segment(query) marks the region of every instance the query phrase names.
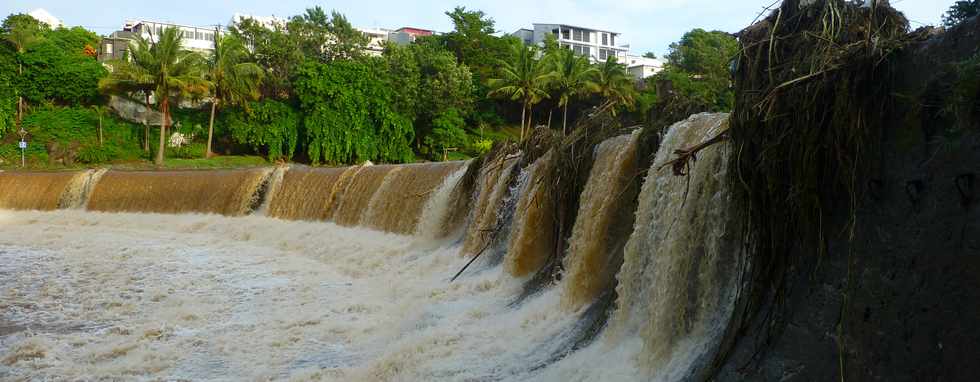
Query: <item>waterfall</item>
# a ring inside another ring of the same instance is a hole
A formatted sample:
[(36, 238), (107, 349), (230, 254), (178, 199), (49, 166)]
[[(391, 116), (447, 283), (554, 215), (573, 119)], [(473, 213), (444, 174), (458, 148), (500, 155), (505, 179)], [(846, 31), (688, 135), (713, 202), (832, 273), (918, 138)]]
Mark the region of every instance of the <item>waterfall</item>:
[(361, 167), (335, 168), (315, 168), (293, 165), (283, 173), (279, 187), (275, 190), (269, 190), (267, 197), (269, 206), (267, 212), (268, 216), (284, 219), (295, 220), (329, 220), (332, 216), (334, 199), (344, 180), (349, 178)]
[(442, 180), (442, 184), (432, 192), (421, 212), (415, 234), (421, 237), (431, 239), (435, 239), (453, 235), (453, 231), (460, 232), (459, 227), (451, 227), (452, 208), (455, 207), (452, 203), (454, 197), (454, 193), (458, 191), (457, 186), (465, 175), (471, 162), (467, 161), (448, 176)]
[(501, 205), (508, 193), (510, 181), (513, 175), (515, 167), (519, 162), (519, 155), (494, 158), (486, 163), (481, 171), (477, 184), (474, 207), (470, 212), (466, 237), (461, 252), (462, 256), (473, 256), (487, 250), (500, 233), (503, 228), (498, 225), (504, 211)]
[(557, 239), (553, 220), (554, 206), (553, 191), (550, 187), (555, 169), (555, 150), (550, 150), (521, 173), (522, 179), (518, 183), (520, 190), (516, 208), (516, 214), (511, 229), (505, 261), (505, 267), (510, 274), (516, 277), (523, 277), (540, 269), (554, 252)]
[(389, 165), (370, 165), (361, 167), (353, 176), (350, 182), (334, 200), (338, 203), (333, 218), (334, 223), (345, 226), (357, 226), (361, 221), (375, 193), (382, 185), (389, 173), (397, 170), (399, 166)]
[(106, 169), (93, 169), (80, 172), (67, 184), (62, 196), (59, 205), (59, 209), (82, 209), (86, 206), (92, 191), (99, 180), (108, 170)]
[(280, 190), (282, 187), (283, 180), (289, 167), (288, 165), (282, 165), (276, 167), (267, 178), (267, 179), (264, 185), (264, 197), (259, 207), (253, 212), (259, 215), (268, 216), (269, 212), (269, 207), (274, 195), (278, 195)]
[(257, 205), (256, 196), (271, 170), (263, 168), (240, 170), (144, 171), (109, 171), (104, 174), (95, 186), (87, 206), (88, 210), (110, 212), (197, 213), (211, 213), (232, 216), (240, 216), (249, 213)]
[[(310, 286), (319, 285), (321, 275), (344, 287), (327, 293), (335, 303), (370, 301), (371, 306), (350, 306), (346, 311), (369, 316), (383, 310), (375, 319), (388, 321), (383, 330), (356, 331), (365, 337), (394, 334), (377, 342), (403, 342), (418, 337), (432, 351), (435, 338), (453, 337), (471, 345), (471, 354), (447, 352), (437, 359), (502, 354), (510, 365), (487, 367), (472, 380), (533, 379), (573, 367), (575, 376), (584, 375), (580, 360), (565, 362), (570, 357), (614, 349), (621, 374), (598, 373), (596, 380), (628, 375), (628, 379), (681, 380), (700, 377), (713, 358), (733, 309), (741, 247), (728, 184), (728, 146), (719, 143), (700, 151), (685, 177), (661, 166), (675, 157), (675, 151), (706, 141), (727, 127), (727, 114), (698, 114), (669, 128), (650, 169), (640, 169), (640, 130), (609, 138), (592, 147), (591, 168), (575, 172), (575, 184), (583, 184), (576, 206), (558, 206), (561, 187), (569, 187), (560, 162), (561, 142), (532, 149), (541, 155), (532, 162), (512, 145), (475, 161), (319, 168), (297, 165), (239, 170), (28, 172), (0, 172), (0, 209), (84, 209), (89, 211), (212, 215), (158, 216), (115, 214), (85, 215), (83, 211), (63, 211), (44, 218), (56, 222), (65, 216), (99, 222), (144, 219), (162, 228), (175, 221), (173, 237), (205, 227), (203, 235), (226, 235), (249, 249), (251, 238), (262, 236), (264, 245), (286, 252), (299, 248), (317, 259), (313, 266), (336, 265), (310, 280)], [(481, 340), (467, 341), (455, 331), (461, 322), (478, 340), (524, 329), (537, 336), (515, 349), (483, 349)], [(481, 270), (451, 284), (445, 282), (466, 263), (455, 254), (471, 258), (483, 252)], [(571, 229), (559, 238), (558, 212), (571, 214), (568, 208), (578, 209)], [(381, 370), (394, 373), (415, 367), (413, 362), (388, 367), (381, 363)], [(340, 321), (322, 320), (327, 327), (335, 329)], [(258, 233), (265, 226), (275, 226), (275, 233)], [(552, 268), (563, 270), (557, 283), (553, 277)], [(399, 287), (378, 286), (390, 280)], [(10, 212), (19, 222), (30, 219)], [(208, 254), (190, 251), (187, 258)], [(391, 234), (416, 236), (408, 240)]]
[(63, 172), (0, 172), (0, 209), (27, 210), (53, 210), (58, 208), (67, 187), (80, 173), (75, 171), (65, 171)]
[(698, 114), (672, 126), (666, 135), (640, 192), (634, 231), (626, 245), (624, 262), (618, 276), (618, 309), (612, 318), (611, 328), (613, 339), (640, 336), (644, 348), (638, 357), (640, 365), (656, 375), (658, 380), (680, 380), (700, 374), (710, 363), (733, 308), (738, 265), (741, 258), (738, 228), (727, 178), (729, 147), (724, 144), (715, 145), (699, 152), (686, 177), (672, 175), (670, 167), (661, 169), (660, 165), (673, 159), (675, 150), (689, 147), (709, 139), (727, 128), (727, 114)]
[(400, 166), (387, 174), (383, 183), (374, 193), (362, 219), (361, 226), (402, 234), (411, 234), (415, 232), (424, 207), (433, 194), (450, 174), (457, 171), (464, 162), (444, 162), (436, 163), (413, 164)]
[(568, 251), (564, 259), (564, 269), (562, 301), (565, 306), (574, 309), (590, 302), (609, 289), (622, 263), (622, 250), (633, 225), (633, 202), (638, 191), (637, 182), (638, 171), (637, 144), (640, 134), (638, 129), (634, 133), (608, 139), (596, 147), (595, 160), (587, 182), (581, 194), (577, 216), (569, 241)]

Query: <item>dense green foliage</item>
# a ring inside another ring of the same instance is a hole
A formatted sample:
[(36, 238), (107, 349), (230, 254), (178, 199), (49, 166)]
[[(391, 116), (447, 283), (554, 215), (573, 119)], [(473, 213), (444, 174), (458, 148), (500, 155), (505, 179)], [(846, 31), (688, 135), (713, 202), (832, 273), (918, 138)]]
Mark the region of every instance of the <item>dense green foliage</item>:
[[(140, 146), (142, 127), (108, 116), (103, 118), (104, 142), (100, 147), (98, 136), (98, 115), (93, 109), (77, 106), (73, 107), (45, 106), (36, 109), (24, 118), (24, 127), (30, 134), (29, 138), (31, 142), (27, 149), (28, 162), (44, 165), (51, 163), (61, 163), (70, 164), (76, 161), (84, 163), (104, 163), (120, 160), (139, 160), (144, 154)], [(0, 163), (18, 163), (20, 154), (16, 141), (11, 141), (0, 144)]]
[(220, 107), (240, 105), (249, 101), (257, 100), (260, 95), (260, 85), (265, 76), (261, 67), (252, 62), (248, 62), (248, 51), (238, 38), (234, 35), (215, 35), (214, 50), (207, 59), (207, 70), (204, 75), (210, 89), (211, 105), (205, 156), (210, 158), (213, 154), (212, 148), (215, 116)]
[[(305, 159), (312, 163), (347, 164), (365, 161), (404, 162), (420, 157), (437, 161), (447, 155), (477, 155), (488, 150), (495, 141), (520, 138), (536, 123), (552, 124), (552, 113), (561, 120), (561, 128), (571, 129), (579, 118), (598, 109), (617, 111), (632, 110), (637, 101), (646, 106), (663, 99), (653, 92), (637, 95), (635, 84), (623, 65), (612, 60), (593, 64), (550, 38), (540, 47), (524, 45), (518, 38), (498, 33), (494, 20), (481, 11), (457, 7), (445, 13), (453, 24), (452, 32), (419, 38), (409, 45), (387, 45), (381, 57), (372, 57), (365, 49), (370, 40), (339, 13), (314, 7), (271, 28), (246, 18), (229, 28), (230, 32), (216, 42), (215, 53), (204, 56), (181, 49), (179, 32), (166, 30), (156, 42), (138, 39), (130, 47), (130, 60), (109, 61), (110, 73), (92, 57), (99, 38), (83, 28), (50, 30), (27, 15), (12, 15), (4, 21), (3, 44), (0, 48), (0, 132), (8, 142), (16, 124), (16, 99), (23, 95), (28, 115), (51, 105), (66, 106), (65, 110), (102, 105), (111, 94), (157, 109), (166, 117), (150, 126), (160, 144), (150, 145), (150, 133), (138, 128), (132, 139), (150, 155), (157, 154), (157, 165), (165, 165), (165, 155), (188, 159), (211, 154), (211, 141), (222, 154), (259, 153), (271, 160)], [(676, 78), (699, 103), (715, 103), (716, 75), (719, 61), (699, 54), (702, 45), (710, 46), (718, 41), (693, 32), (676, 46), (676, 66), (690, 75)], [(72, 158), (96, 164), (126, 155), (112, 143), (99, 148), (78, 143)], [(53, 124), (54, 128), (69, 128), (67, 124)], [(171, 139), (184, 143), (170, 146)]]
[(256, 150), (264, 151), (268, 160), (290, 160), (295, 153), (299, 139), (300, 117), (297, 111), (289, 105), (280, 101), (269, 100), (261, 102), (249, 102), (247, 107), (230, 110), (222, 117), (222, 122), (236, 141), (250, 145)]
[(976, 17), (980, 12), (980, 0), (959, 0), (954, 3), (943, 17), (943, 24), (948, 27), (952, 27), (971, 17)]
[(411, 119), (395, 110), (392, 94), (395, 90), (384, 80), (383, 63), (380, 59), (366, 59), (362, 61), (337, 61), (327, 64), (309, 62), (298, 69), (294, 85), (304, 115), (305, 141), (309, 158), (314, 163), (350, 163), (368, 160), (386, 162), (406, 162), (412, 160), (413, 154), (409, 145), (414, 136)]
[[(39, 103), (50, 101), (64, 105), (91, 104), (99, 101), (98, 81), (108, 74), (104, 67), (94, 58), (83, 54), (84, 46), (93, 44), (68, 41), (61, 43), (51, 37), (30, 47), (22, 56), (22, 60), (24, 73), (20, 80), (23, 97), (30, 103)], [(50, 32), (49, 36), (64, 33), (65, 29), (60, 29)], [(68, 51), (62, 46), (72, 44)], [(92, 34), (93, 41), (96, 37)]]
[(671, 123), (697, 112), (712, 111), (731, 111), (734, 105), (734, 94), (731, 81), (731, 65), (739, 49), (737, 39), (724, 32), (695, 29), (683, 35), (681, 40), (671, 45), (664, 70), (650, 78), (646, 79), (647, 87), (644, 93), (639, 97), (644, 107), (653, 109), (654, 118), (664, 123)]
[(5, 44), (0, 46), (0, 137), (4, 136), (6, 133), (15, 129), (15, 122), (17, 98), (17, 92), (15, 86), (16, 81), (17, 65), (15, 61), (13, 51)]

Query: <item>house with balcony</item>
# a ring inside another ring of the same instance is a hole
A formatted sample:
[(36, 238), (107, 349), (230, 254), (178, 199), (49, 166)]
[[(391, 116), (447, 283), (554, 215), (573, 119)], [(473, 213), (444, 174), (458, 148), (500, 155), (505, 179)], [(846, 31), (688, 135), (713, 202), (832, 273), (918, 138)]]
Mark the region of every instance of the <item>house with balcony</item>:
[(534, 23), (532, 29), (521, 29), (511, 34), (522, 39), (526, 44), (543, 45), (545, 39), (548, 34), (554, 35), (559, 45), (589, 58), (592, 63), (606, 61), (608, 57), (614, 57), (621, 63), (625, 62), (629, 53), (629, 45), (623, 43), (620, 33), (599, 29), (582, 27), (565, 24), (552, 24)]

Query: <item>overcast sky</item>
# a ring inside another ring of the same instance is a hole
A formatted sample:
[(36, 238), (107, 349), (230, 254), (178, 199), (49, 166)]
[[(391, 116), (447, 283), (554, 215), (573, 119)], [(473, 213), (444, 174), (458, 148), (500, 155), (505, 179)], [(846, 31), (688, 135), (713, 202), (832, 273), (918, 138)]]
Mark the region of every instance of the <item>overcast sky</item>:
[[(0, 8), (3, 15), (44, 8), (70, 26), (81, 25), (100, 34), (107, 34), (119, 29), (125, 19), (147, 19), (202, 26), (227, 23), (234, 12), (262, 15), (291, 16), (302, 12), (305, 8), (318, 5), (328, 10), (335, 9), (345, 14), (355, 26), (396, 28), (404, 26), (412, 26), (443, 31), (451, 30), (452, 26), (444, 12), (458, 5), (484, 11), (496, 21), (497, 29), (508, 33), (535, 23), (562, 23), (615, 31), (623, 34), (622, 41), (630, 44), (634, 53), (653, 51), (659, 56), (666, 53), (668, 45), (689, 30), (695, 28), (735, 32), (748, 25), (765, 6), (772, 4), (774, 0), (563, 0), (489, 0), (467, 1), (408, 0), (330, 1), (290, 0), (261, 1), (249, 0), (181, 0), (159, 1), (107, 0), (4, 0)], [(892, 0), (892, 5), (904, 12), (915, 27), (925, 24), (939, 25), (942, 14), (955, 0)]]

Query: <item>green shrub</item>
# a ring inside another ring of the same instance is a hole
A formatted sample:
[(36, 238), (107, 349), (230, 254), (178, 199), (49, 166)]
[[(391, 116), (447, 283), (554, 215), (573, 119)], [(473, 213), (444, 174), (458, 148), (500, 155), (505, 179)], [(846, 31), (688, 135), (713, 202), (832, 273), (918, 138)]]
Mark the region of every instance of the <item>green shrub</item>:
[(265, 151), (269, 160), (285, 159), (289, 160), (294, 155), (298, 140), (300, 121), (299, 113), (287, 103), (272, 100), (257, 102), (250, 102), (247, 108), (230, 109), (222, 114), (223, 126), (230, 130), (232, 136), (238, 143), (250, 145), (253, 149)]
[(93, 146), (87, 146), (80, 149), (77, 155), (77, 160), (82, 163), (89, 164), (95, 164), (111, 162), (119, 157), (119, 149), (115, 146), (99, 146), (95, 145)]

